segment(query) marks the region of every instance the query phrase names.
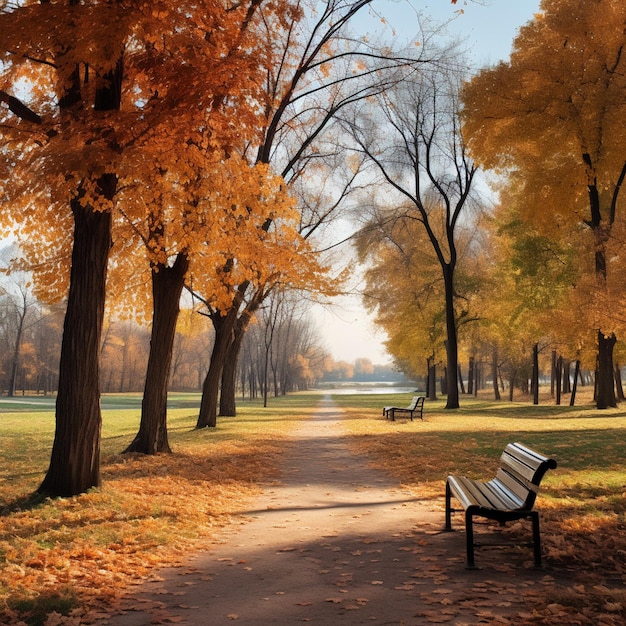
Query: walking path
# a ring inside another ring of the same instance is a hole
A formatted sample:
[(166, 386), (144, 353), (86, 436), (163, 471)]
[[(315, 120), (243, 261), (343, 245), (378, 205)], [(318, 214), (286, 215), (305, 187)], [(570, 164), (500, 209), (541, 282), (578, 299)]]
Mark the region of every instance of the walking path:
[(532, 595), (555, 583), (546, 571), (539, 572), (527, 567), (532, 551), (508, 549), (501, 557), (485, 551), (484, 569), (470, 572), (464, 568), (464, 533), (443, 533), (443, 502), (422, 501), (379, 470), (373, 469), (348, 447), (340, 419), (342, 412), (325, 399), (316, 415), (301, 426), (283, 460), (280, 484), (272, 485), (245, 514), (242, 523), (233, 525), (219, 537), (221, 542), (191, 559), (185, 566), (160, 572), (159, 579), (140, 586), (136, 593), (126, 599), (124, 613), (110, 617), (106, 623), (117, 626), (177, 623), (196, 626), (219, 626), (223, 624), (295, 624), (301, 622), (329, 625), (354, 624), (394, 624), (417, 625), (433, 623), (472, 624), (487, 623), (520, 624), (529, 612), (520, 595), (520, 588)]

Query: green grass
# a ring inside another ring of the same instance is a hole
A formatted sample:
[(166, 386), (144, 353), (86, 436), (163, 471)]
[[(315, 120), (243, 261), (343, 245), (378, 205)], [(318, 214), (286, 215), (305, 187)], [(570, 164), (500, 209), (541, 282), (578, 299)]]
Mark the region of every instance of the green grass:
[[(29, 500), (45, 475), (54, 434), (54, 414), (49, 398), (25, 398), (36, 408), (15, 410), (16, 403), (0, 402), (0, 621), (3, 606), (27, 614), (29, 623), (38, 624), (47, 611), (72, 612), (95, 602), (114, 603), (114, 586), (100, 580), (98, 572), (119, 569), (119, 586), (146, 575), (154, 567), (174, 561), (212, 535), (256, 488), (256, 483), (271, 480), (284, 446), (298, 444), (287, 436), (316, 408), (323, 396), (306, 393), (271, 399), (266, 409), (259, 400), (238, 402), (238, 417), (218, 418), (217, 429), (194, 430), (200, 398), (198, 394), (171, 394), (168, 416), (169, 440), (175, 454), (152, 457), (120, 454), (135, 436), (139, 423), (141, 397), (133, 394), (103, 396), (102, 469), (104, 486), (78, 498)], [(344, 409), (346, 433), (355, 447), (441, 511), (446, 476), (454, 472), (484, 479), (493, 476), (502, 449), (509, 441), (521, 441), (558, 461), (558, 468), (545, 477), (540, 495), (544, 551), (551, 563), (593, 574), (595, 583), (621, 576), (622, 555), (626, 553), (626, 412), (623, 408), (599, 411), (590, 404), (577, 407), (501, 402), (462, 397), (460, 410), (446, 411), (443, 400), (425, 403), (424, 421), (386, 420), (381, 416), (384, 404), (407, 405), (412, 394), (364, 395), (335, 395), (332, 400)], [(73, 583), (77, 578), (89, 584), (79, 590)]]

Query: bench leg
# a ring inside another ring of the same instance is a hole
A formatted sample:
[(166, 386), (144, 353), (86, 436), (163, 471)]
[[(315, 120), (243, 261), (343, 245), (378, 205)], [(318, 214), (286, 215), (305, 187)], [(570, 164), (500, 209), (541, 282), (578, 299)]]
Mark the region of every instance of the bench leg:
[(392, 408), (390, 412), (391, 416), (391, 420), (394, 421), (395, 421), (395, 412), (393, 408)]
[(473, 515), (467, 510), (465, 516), (466, 536), (467, 569), (475, 569), (474, 549), (473, 528)]
[(534, 511), (531, 514), (533, 533), (533, 541), (534, 559), (534, 563), (536, 568), (541, 568), (542, 566), (541, 544), (540, 533), (539, 516), (538, 512)]
[(448, 482), (446, 482), (446, 495), (445, 524), (445, 529), (448, 531), (452, 530), (451, 523), (451, 492), (450, 487)]

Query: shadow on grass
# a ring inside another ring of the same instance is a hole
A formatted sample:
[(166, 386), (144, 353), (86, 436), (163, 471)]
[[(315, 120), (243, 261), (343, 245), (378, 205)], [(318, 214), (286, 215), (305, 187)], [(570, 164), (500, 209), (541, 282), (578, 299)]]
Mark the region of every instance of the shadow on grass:
[(15, 513), (26, 511), (30, 511), (38, 509), (48, 501), (48, 497), (44, 495), (36, 493), (35, 493), (17, 498), (4, 504), (0, 502), (0, 517), (7, 517)]

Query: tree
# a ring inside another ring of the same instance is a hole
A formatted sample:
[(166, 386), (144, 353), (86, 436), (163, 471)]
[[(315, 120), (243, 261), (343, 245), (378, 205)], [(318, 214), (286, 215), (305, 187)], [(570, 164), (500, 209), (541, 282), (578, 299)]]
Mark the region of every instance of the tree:
[[(350, 34), (347, 30), (355, 15), (371, 4), (371, 0), (333, 0), (318, 7), (319, 11), (309, 11), (303, 20), (294, 20), (283, 29), (277, 29), (269, 22), (263, 36), (264, 44), (273, 52), (274, 64), (267, 67), (265, 108), (261, 127), (262, 137), (255, 149), (255, 162), (271, 164), (291, 188), (298, 188), (297, 196), (301, 201), (300, 232), (307, 240), (342, 212), (347, 196), (358, 187), (357, 176), (338, 141), (342, 128), (335, 122), (338, 112), (354, 103), (372, 97), (382, 92), (399, 77), (392, 70), (399, 67), (419, 65), (427, 60), (391, 55), (389, 50)], [(266, 284), (258, 288), (243, 283), (228, 309), (211, 316), (215, 323), (216, 339), (205, 387), (206, 397), (203, 401), (198, 421), (199, 427), (216, 425), (217, 401), (220, 381), (222, 385), (219, 413), (229, 415), (235, 412), (233, 375), (241, 343), (238, 335), (245, 332), (252, 317), (269, 291)], [(324, 203), (306, 202), (307, 194), (300, 193), (302, 186), (319, 189), (322, 168), (334, 172), (333, 197)]]
[(626, 6), (612, 0), (543, 0), (541, 14), (520, 30), (509, 62), (482, 71), (468, 84), (463, 93), (465, 130), (472, 153), (485, 167), (497, 169), (512, 180), (524, 201), (521, 216), (535, 228), (549, 234), (576, 224), (586, 232), (593, 261), (593, 304), (580, 312), (585, 315), (597, 338), (598, 356), (597, 407), (604, 408), (616, 405), (613, 381), (612, 353), (619, 324), (609, 314), (614, 303), (610, 296), (611, 268), (609, 248), (616, 223), (622, 220), (620, 191), (626, 172), (626, 160), (623, 154), (626, 75), (623, 50), (626, 39), (622, 26), (626, 17)]
[(463, 212), (471, 206), (471, 194), (476, 168), (466, 152), (460, 131), (458, 93), (462, 75), (452, 67), (453, 50), (438, 50), (433, 56), (447, 61), (450, 65), (434, 64), (417, 74), (406, 73), (404, 79), (375, 99), (375, 109), (365, 102), (357, 116), (347, 122), (357, 147), (378, 171), (382, 182), (394, 195), (401, 208), (388, 210), (389, 218), (416, 221), (424, 228), (430, 245), (438, 261), (444, 285), (447, 389), (448, 394), (446, 408), (459, 408), (457, 314), (455, 308), (455, 272), (458, 258), (457, 241), (459, 220)]

